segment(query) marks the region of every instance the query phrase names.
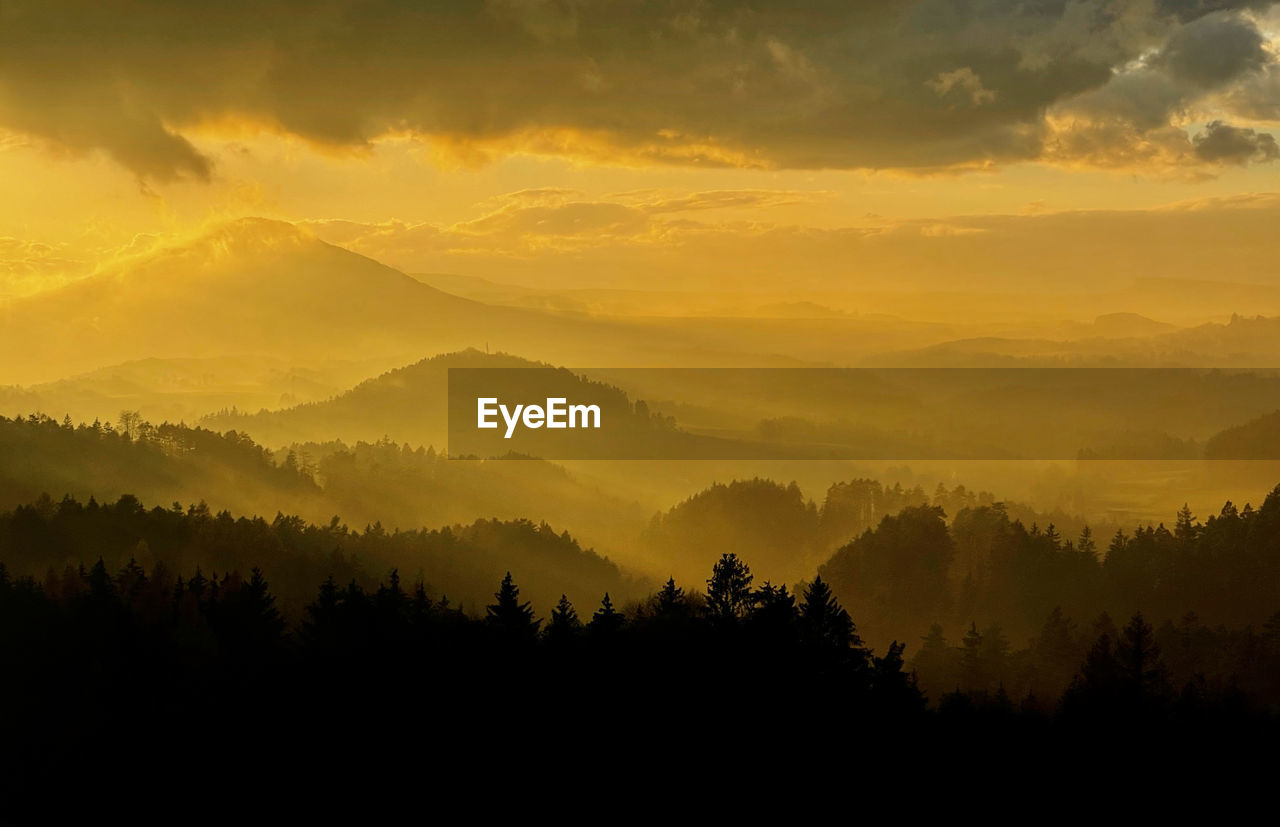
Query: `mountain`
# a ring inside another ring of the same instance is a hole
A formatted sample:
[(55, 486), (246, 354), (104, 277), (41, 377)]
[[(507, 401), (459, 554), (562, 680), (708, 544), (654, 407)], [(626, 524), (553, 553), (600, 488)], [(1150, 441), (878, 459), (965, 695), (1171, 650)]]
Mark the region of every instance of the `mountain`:
[(864, 363), (888, 366), (971, 367), (1034, 366), (1057, 367), (1183, 367), (1268, 368), (1280, 363), (1280, 317), (1252, 317), (1232, 316), (1228, 322), (1211, 322), (1175, 330), (1134, 313), (1103, 315), (1089, 328), (1093, 334), (1076, 338), (973, 337), (946, 341), (920, 348), (868, 356)]
[(114, 364), (153, 357), (190, 358), (263, 354), (297, 365), (325, 360), (391, 358), (391, 363), (405, 364), (424, 354), (490, 345), (570, 364), (594, 357), (617, 365), (676, 360), (659, 354), (680, 350), (679, 335), (657, 336), (646, 327), (485, 304), (446, 293), (373, 260), (319, 240), (291, 224), (263, 219), (242, 219), (218, 226), (197, 238), (121, 259), (88, 277), (51, 290), (0, 304), (0, 349), (7, 355), (0, 368), (0, 383), (47, 382)]
[(339, 440), (372, 442), (385, 438), (398, 442), (444, 447), (446, 441), (448, 374), (450, 368), (532, 368), (549, 366), (507, 354), (489, 354), (473, 349), (423, 359), (367, 380), (344, 392), (322, 401), (257, 412), (222, 411), (205, 417), (201, 424), (219, 431), (232, 429), (251, 434), (259, 443), (274, 446), (295, 442)]
[(1175, 325), (1154, 320), (1136, 313), (1119, 312), (1099, 315), (1092, 325), (1094, 335), (1106, 338), (1137, 338), (1170, 332), (1177, 329)]

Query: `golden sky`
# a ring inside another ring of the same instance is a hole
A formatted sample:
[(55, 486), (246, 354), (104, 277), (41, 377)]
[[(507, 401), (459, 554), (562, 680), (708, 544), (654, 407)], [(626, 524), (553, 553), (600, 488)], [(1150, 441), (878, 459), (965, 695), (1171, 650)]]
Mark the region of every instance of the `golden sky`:
[(715, 288), (776, 278), (839, 288), (891, 281), (900, 269), (930, 284), (989, 278), (998, 286), (1060, 286), (1083, 277), (1220, 276), (1224, 259), (1239, 281), (1268, 280), (1280, 163), (1280, 10), (1268, 0), (1177, 0), (782, 2), (523, 0), (436, 3), (338, 2), (117, 3), (0, 1), (0, 295), (30, 292), (92, 271), (105, 260), (218, 220), (253, 214), (284, 219), (410, 272), (452, 272), (551, 286), (654, 284), (660, 277)]

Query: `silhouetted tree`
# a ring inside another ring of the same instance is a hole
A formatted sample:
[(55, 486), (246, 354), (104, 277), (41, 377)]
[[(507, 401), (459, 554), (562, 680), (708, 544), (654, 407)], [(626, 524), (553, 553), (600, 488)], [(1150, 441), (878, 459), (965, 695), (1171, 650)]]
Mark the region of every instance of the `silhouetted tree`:
[(790, 594), (785, 585), (775, 587), (767, 581), (756, 592), (753, 599), (754, 608), (750, 616), (751, 625), (758, 634), (770, 640), (776, 645), (789, 644), (797, 632), (798, 613), (794, 596)]
[(621, 629), (625, 622), (625, 617), (615, 609), (607, 591), (603, 597), (600, 608), (594, 613), (588, 627), (593, 634), (602, 636), (611, 635)]
[(733, 553), (725, 553), (714, 566), (712, 576), (707, 582), (707, 601), (706, 610), (709, 617), (717, 622), (734, 622), (745, 617), (753, 609), (754, 597), (751, 587), (753, 577), (748, 566)]
[(1121, 632), (1115, 651), (1115, 659), (1118, 665), (1122, 683), (1126, 690), (1137, 697), (1154, 701), (1162, 699), (1168, 694), (1169, 688), (1163, 663), (1160, 658), (1160, 649), (1154, 638), (1152, 627), (1146, 623), (1141, 613), (1136, 613)]
[(520, 641), (531, 641), (536, 637), (540, 623), (535, 617), (528, 601), (522, 604), (519, 600), (519, 589), (513, 582), (511, 573), (507, 572), (495, 594), (496, 602), (487, 606), (486, 620), (490, 627), (509, 640)]
[(821, 576), (817, 576), (806, 588), (799, 609), (799, 622), (803, 640), (837, 649), (860, 648), (863, 643), (856, 633), (854, 622), (846, 610), (841, 606), (830, 588)]
[(566, 595), (562, 594), (558, 603), (551, 613), (549, 622), (545, 630), (546, 637), (550, 640), (558, 643), (562, 643), (576, 636), (582, 630), (582, 624), (576, 611)]
[(669, 578), (657, 595), (656, 604), (656, 613), (658, 617), (668, 620), (678, 620), (687, 618), (689, 614), (689, 606), (683, 588), (677, 587), (673, 578)]

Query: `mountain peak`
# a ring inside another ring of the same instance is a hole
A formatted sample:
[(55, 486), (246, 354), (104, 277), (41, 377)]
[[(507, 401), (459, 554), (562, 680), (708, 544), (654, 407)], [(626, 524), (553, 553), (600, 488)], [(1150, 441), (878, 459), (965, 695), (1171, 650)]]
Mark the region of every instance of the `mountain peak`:
[(281, 244), (295, 244), (317, 241), (312, 234), (296, 225), (286, 221), (261, 217), (242, 217), (211, 225), (197, 237), (199, 241), (205, 243), (218, 243), (232, 245), (257, 245), (270, 247)]
[(135, 254), (121, 257), (99, 273), (118, 279), (125, 275), (158, 267), (169, 273), (195, 266), (206, 268), (213, 265), (278, 259), (282, 256), (296, 253), (310, 246), (330, 247), (289, 222), (257, 217), (245, 217), (209, 225), (194, 235), (158, 244)]

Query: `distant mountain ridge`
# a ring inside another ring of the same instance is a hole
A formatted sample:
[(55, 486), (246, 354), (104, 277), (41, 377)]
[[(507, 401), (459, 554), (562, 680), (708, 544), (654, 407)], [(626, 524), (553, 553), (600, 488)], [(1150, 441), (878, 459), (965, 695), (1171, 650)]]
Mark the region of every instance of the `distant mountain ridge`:
[(264, 354), (300, 365), (319, 360), (388, 357), (402, 365), (428, 354), (492, 345), (569, 363), (591, 352), (621, 364), (675, 346), (676, 336), (655, 337), (647, 328), (588, 318), (572, 318), (531, 309), (495, 306), (451, 295), (371, 259), (317, 239), (291, 223), (247, 217), (218, 226), (197, 238), (124, 258), (93, 275), (46, 292), (0, 304), (0, 348), (8, 357), (0, 365), (0, 384), (47, 382), (114, 364), (153, 357), (182, 358)]
[(990, 366), (1163, 367), (1271, 368), (1280, 365), (1280, 317), (1255, 316), (1251, 318), (1235, 315), (1226, 323), (1210, 322), (1192, 327), (1155, 332), (1158, 323), (1135, 314), (1118, 314), (1098, 318), (1099, 336), (1071, 339), (980, 337), (953, 340), (922, 348), (872, 356), (867, 362), (889, 366), (968, 367)]

